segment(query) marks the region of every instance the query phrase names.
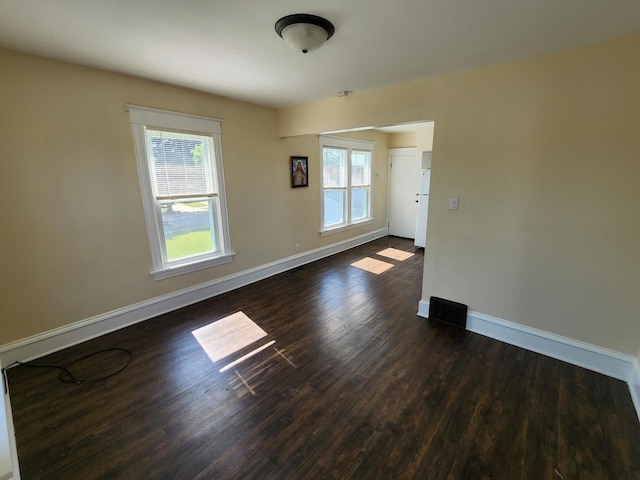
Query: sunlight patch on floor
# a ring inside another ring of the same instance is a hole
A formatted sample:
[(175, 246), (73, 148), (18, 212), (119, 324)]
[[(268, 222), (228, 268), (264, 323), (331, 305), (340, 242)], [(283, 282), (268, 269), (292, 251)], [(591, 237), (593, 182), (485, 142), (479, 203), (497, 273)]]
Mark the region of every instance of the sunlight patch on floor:
[(415, 254), (408, 252), (392, 248), (387, 248), (377, 253), (377, 255), (383, 256), (389, 258), (400, 261), (403, 261), (413, 256)]
[[(280, 378), (290, 372), (292, 368), (296, 370), (297, 366), (293, 362), (291, 358), (284, 354), (285, 349), (278, 349), (271, 345), (272, 349), (265, 350), (260, 356), (252, 356), (251, 361), (247, 361), (228, 369), (232, 368), (235, 375), (229, 378), (229, 384), (238, 397), (242, 397), (248, 393), (256, 397), (260, 390), (270, 387), (275, 378)], [(270, 352), (272, 353), (267, 357), (264, 356)]]
[(272, 345), (275, 344), (274, 339), (266, 344), (261, 346), (232, 362), (226, 365), (219, 370), (220, 374), (231, 368), (237, 365), (247, 359), (253, 356)]
[(388, 270), (395, 265), (389, 263), (374, 259), (369, 257), (364, 258), (351, 264), (353, 266), (377, 275), (382, 273)]
[[(235, 374), (229, 381), (232, 388), (240, 397), (249, 392), (253, 397), (257, 396), (257, 388), (264, 384), (268, 385), (267, 378), (269, 374), (284, 373), (283, 364), (288, 368), (297, 368), (291, 359), (284, 354), (284, 349), (277, 349), (274, 345), (277, 341), (264, 339), (268, 334), (245, 314), (240, 311), (192, 331), (193, 335), (213, 363), (229, 357), (228, 363), (219, 369), (219, 373), (229, 375), (224, 372)], [(231, 357), (254, 343), (258, 346), (254, 349), (235, 359)], [(269, 350), (269, 346), (273, 351), (266, 360), (264, 356)]]
[(212, 362), (216, 362), (244, 348), (268, 334), (241, 311), (240, 311), (205, 326), (195, 330), (192, 333)]

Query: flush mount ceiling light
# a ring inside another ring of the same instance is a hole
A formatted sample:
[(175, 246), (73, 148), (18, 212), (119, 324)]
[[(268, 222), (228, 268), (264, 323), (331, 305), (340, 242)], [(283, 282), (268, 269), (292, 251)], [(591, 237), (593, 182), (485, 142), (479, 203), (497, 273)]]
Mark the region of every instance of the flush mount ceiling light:
[(315, 50), (324, 44), (333, 35), (335, 30), (333, 24), (324, 18), (313, 15), (305, 14), (294, 14), (283, 17), (276, 22), (275, 27), (277, 34), (291, 47), (296, 50), (306, 53)]

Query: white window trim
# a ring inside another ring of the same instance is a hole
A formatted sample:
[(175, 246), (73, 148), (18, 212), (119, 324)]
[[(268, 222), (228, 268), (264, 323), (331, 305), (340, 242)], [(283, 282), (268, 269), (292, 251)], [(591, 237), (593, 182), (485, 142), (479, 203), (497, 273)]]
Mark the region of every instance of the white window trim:
[[(348, 149), (350, 159), (351, 150), (369, 151), (371, 155), (370, 164), (370, 170), (368, 208), (368, 217), (358, 220), (354, 222), (344, 223), (329, 227), (324, 227), (324, 187), (321, 180), (320, 196), (321, 196), (321, 217), (320, 235), (321, 237), (334, 234), (372, 224), (373, 222), (372, 210), (373, 186), (374, 142), (324, 135), (319, 135), (320, 165), (320, 174), (319, 178), (323, 180), (323, 171), (324, 167), (323, 156), (323, 149), (326, 147), (334, 147)], [(347, 171), (348, 179), (347, 192), (351, 189), (351, 165), (350, 160)], [(349, 191), (347, 209), (350, 213), (350, 193)]]
[(357, 222), (353, 222), (350, 224), (340, 224), (339, 226), (327, 228), (320, 230), (320, 236), (322, 237), (361, 227), (363, 226), (370, 225), (374, 222), (372, 218), (367, 219), (361, 220)]
[[(148, 236), (150, 245), (153, 268), (150, 272), (154, 279), (158, 280), (195, 271), (213, 266), (231, 262), (235, 252), (231, 251), (220, 135), (220, 120), (213, 118), (126, 104), (125, 110), (129, 112), (142, 194)], [(164, 263), (162, 252), (162, 231), (156, 211), (146, 150), (144, 126), (151, 126), (168, 130), (172, 129), (204, 134), (213, 136), (213, 140), (216, 160), (215, 164), (218, 183), (218, 200), (220, 204), (220, 222), (222, 229), (220, 236), (221, 244), (221, 251), (211, 255), (190, 258), (182, 262), (173, 262), (169, 265)]]

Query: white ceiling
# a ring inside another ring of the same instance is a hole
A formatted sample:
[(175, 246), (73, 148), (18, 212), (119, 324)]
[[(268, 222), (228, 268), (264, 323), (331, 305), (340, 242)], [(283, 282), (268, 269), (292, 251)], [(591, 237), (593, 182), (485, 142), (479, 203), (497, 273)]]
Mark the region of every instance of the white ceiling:
[[(640, 31), (640, 0), (349, 0), (225, 0), (0, 0), (0, 46), (62, 60), (145, 77), (268, 106), (281, 107), (335, 96), (345, 90), (354, 92), (413, 80), (427, 76), (466, 69), (570, 48)], [(274, 23), (281, 17), (293, 13), (308, 13), (323, 16), (335, 25), (336, 33), (322, 48), (305, 55), (290, 49), (274, 31)]]

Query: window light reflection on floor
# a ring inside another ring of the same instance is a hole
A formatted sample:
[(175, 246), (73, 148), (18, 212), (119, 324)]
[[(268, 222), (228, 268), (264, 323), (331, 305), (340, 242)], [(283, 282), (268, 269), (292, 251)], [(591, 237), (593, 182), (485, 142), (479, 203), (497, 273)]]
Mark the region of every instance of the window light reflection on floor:
[(415, 254), (408, 252), (392, 248), (387, 248), (377, 253), (377, 255), (383, 256), (389, 258), (400, 261), (403, 261), (413, 256)]
[(370, 257), (366, 257), (350, 265), (377, 275), (382, 273), (388, 270), (395, 265), (389, 263), (374, 259)]
[(259, 347), (241, 357), (234, 361), (226, 365), (219, 370), (220, 374), (239, 364), (251, 357), (271, 346), (275, 343), (274, 339), (266, 344)]
[(267, 333), (241, 311), (239, 311), (229, 316), (211, 323), (193, 331), (192, 333), (212, 362), (216, 362), (250, 345), (258, 340), (267, 336)]

